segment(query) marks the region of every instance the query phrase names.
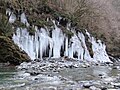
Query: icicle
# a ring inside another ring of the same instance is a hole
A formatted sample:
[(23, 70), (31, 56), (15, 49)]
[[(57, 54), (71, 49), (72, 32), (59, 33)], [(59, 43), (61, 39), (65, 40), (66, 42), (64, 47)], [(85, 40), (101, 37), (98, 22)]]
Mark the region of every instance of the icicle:
[[(36, 30), (36, 32), (35, 32), (35, 40), (34, 40), (34, 52), (35, 52), (35, 56), (37, 60), (39, 55), (39, 37), (38, 37), (38, 31)], [(37, 28), (36, 28), (37, 29)]]
[(26, 17), (25, 13), (22, 13), (21, 16), (21, 22), (25, 24), (27, 26), (29, 26), (29, 24)]
[(20, 30), (19, 27), (16, 31), (16, 33), (15, 35), (14, 33), (12, 38), (15, 43), (19, 45), (17, 46), (20, 46), (19, 37), (20, 39)]
[(52, 38), (48, 37), (50, 47), (49, 54), (49, 58), (51, 58), (52, 54), (53, 46), (53, 42)]
[(72, 58), (73, 58), (73, 55), (76, 51), (78, 55), (78, 59), (82, 59), (83, 61), (83, 49), (81, 45), (81, 43), (76, 35), (74, 34), (75, 35), (71, 38), (70, 42), (71, 40), (71, 47), (69, 47), (69, 57)]
[(10, 16), (11, 14), (12, 13), (10, 9), (7, 9), (6, 11), (6, 15)]
[(28, 47), (29, 56), (30, 56), (33, 61), (35, 58), (34, 47), (33, 49), (34, 45), (33, 40), (33, 36), (29, 36), (28, 43), (29, 44)]
[(65, 56), (68, 56), (68, 37), (66, 37), (65, 40)]
[(80, 38), (81, 42), (82, 45), (81, 45), (84, 50), (84, 59), (87, 60), (91, 60), (91, 57), (87, 48), (85, 40), (85, 35), (84, 37), (83, 33), (78, 33), (78, 37)]
[(73, 45), (69, 45), (69, 50), (68, 48), (69, 52), (68, 54), (70, 58), (73, 58)]
[(21, 37), (20, 35), (21, 39), (21, 43), (23, 46), (23, 51), (24, 49), (27, 53), (28, 51), (28, 42), (29, 32), (28, 34), (27, 29), (22, 29), (21, 32)]
[(52, 39), (54, 44), (53, 47), (53, 57), (55, 58), (59, 58), (60, 56), (60, 54), (61, 48), (64, 42), (64, 36), (61, 30), (59, 30), (61, 29), (57, 27), (54, 21), (53, 22), (55, 26), (55, 28), (52, 32)]
[(50, 58), (52, 54), (53, 43), (52, 39), (48, 36), (48, 32), (44, 29), (42, 27), (41, 30), (37, 33), (39, 33), (39, 48), (37, 49), (39, 49), (38, 53), (39, 51), (41, 52), (37, 54), (40, 54), (40, 59), (42, 59), (43, 55), (44, 52), (45, 54), (48, 48), (48, 45), (50, 45), (49, 56)]
[(12, 13), (9, 18), (9, 22), (12, 23), (14, 23), (16, 19), (16, 15)]

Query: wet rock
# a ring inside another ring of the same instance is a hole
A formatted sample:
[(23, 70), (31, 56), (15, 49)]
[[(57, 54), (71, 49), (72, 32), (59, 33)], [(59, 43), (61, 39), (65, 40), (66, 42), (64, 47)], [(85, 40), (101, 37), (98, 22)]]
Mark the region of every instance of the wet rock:
[(111, 69), (118, 69), (119, 67), (120, 66), (115, 66)]
[(40, 62), (42, 60), (38, 59), (34, 59), (35, 62)]
[(74, 64), (74, 67), (77, 68), (80, 66), (78, 64)]
[(50, 86), (52, 87), (45, 87), (41, 90), (57, 90), (57, 88), (55, 87)]
[(99, 74), (98, 76), (103, 76), (103, 74)]
[(31, 75), (28, 73), (25, 73), (22, 75), (26, 77), (29, 76)]
[(86, 62), (85, 65), (88, 67), (90, 67), (90, 64)]
[(105, 62), (105, 64), (112, 64), (109, 62)]
[(36, 76), (40, 74), (39, 72), (31, 72), (30, 75), (32, 76)]
[(112, 77), (106, 77), (108, 78), (104, 78), (104, 81), (109, 83), (114, 81), (116, 79)]
[(98, 75), (102, 80), (102, 78), (106, 78), (106, 75), (104, 74), (98, 74)]
[(75, 66), (70, 65), (69, 68), (71, 69)]
[(28, 73), (22, 73), (18, 76), (21, 78), (25, 78), (30, 76), (30, 74)]
[(120, 83), (112, 83), (113, 86), (116, 87), (120, 88)]
[(99, 63), (96, 62), (95, 64), (94, 62), (95, 66), (99, 66)]
[(50, 63), (55, 63), (55, 60), (49, 60)]
[(93, 90), (101, 90), (101, 89), (94, 86), (90, 86), (90, 88), (88, 89)]
[(35, 78), (34, 80), (39, 80), (39, 78)]
[(87, 68), (87, 66), (83, 64), (82, 66), (83, 68)]
[(9, 86), (9, 90), (11, 87), (11, 89), (17, 87), (21, 87), (25, 86), (25, 83), (21, 83), (23, 84), (20, 84)]
[(102, 87), (99, 89), (103, 90), (107, 90), (107, 87)]
[(91, 88), (89, 87), (93, 85), (89, 82), (87, 82), (83, 84), (83, 87), (86, 88)]

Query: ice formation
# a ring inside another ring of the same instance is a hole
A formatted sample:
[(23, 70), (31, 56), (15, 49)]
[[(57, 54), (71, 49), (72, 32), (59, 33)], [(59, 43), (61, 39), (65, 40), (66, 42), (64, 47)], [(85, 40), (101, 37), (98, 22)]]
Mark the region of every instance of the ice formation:
[(14, 23), (16, 19), (16, 15), (9, 9), (6, 10), (6, 15), (8, 15), (9, 19), (10, 24), (11, 23)]
[(20, 18), (22, 23), (26, 24), (26, 26), (29, 26), (29, 24), (25, 15), (25, 13), (22, 13)]
[[(106, 48), (105, 44), (104, 44), (99, 40), (95, 41), (97, 40), (93, 37), (86, 31), (86, 36), (87, 34), (89, 38), (89, 42), (91, 42), (92, 46), (93, 54), (93, 58), (90, 56), (88, 48), (87, 48), (85, 40), (86, 40), (84, 34), (81, 32), (76, 33), (75, 30), (73, 30), (71, 31), (75, 34), (70, 38), (68, 38), (67, 35), (64, 34), (60, 28), (56, 25), (54, 20), (53, 19), (54, 27), (51, 33), (50, 32), (47, 28), (43, 28), (37, 29), (39, 28), (35, 27), (36, 33), (35, 31), (35, 35), (29, 35), (29, 33), (26, 28), (17, 28), (16, 32), (17, 33), (13, 34), (13, 41), (23, 50), (30, 56), (32, 60), (36, 59), (38, 58), (43, 59), (44, 56), (46, 56), (50, 58), (53, 57), (53, 58), (57, 58), (61, 57), (61, 53), (63, 53), (64, 56), (68, 56), (70, 58), (75, 58), (74, 56), (76, 53), (77, 57), (75, 57), (79, 60), (84, 60), (106, 62), (110, 62), (110, 60), (106, 52)], [(23, 14), (25, 13), (21, 14), (21, 22), (29, 26), (29, 22), (28, 24), (25, 14)]]
[(92, 46), (93, 55), (93, 59), (94, 61), (105, 62), (111, 62), (111, 60), (110, 60), (108, 55), (106, 51), (106, 45), (105, 44), (100, 41), (102, 40), (96, 40), (94, 37), (90, 36), (90, 35), (86, 30), (86, 34), (87, 34), (89, 38), (89, 42), (91, 42)]
[(10, 23), (14, 23), (16, 19), (16, 18), (15, 14), (11, 13), (9, 20)]

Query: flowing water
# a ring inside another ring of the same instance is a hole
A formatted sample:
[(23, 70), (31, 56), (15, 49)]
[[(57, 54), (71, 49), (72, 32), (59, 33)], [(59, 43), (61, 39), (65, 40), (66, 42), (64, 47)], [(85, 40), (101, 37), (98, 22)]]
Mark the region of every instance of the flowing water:
[(13, 78), (17, 71), (16, 71), (15, 67), (9, 67), (11, 66), (3, 67), (4, 66), (0, 67), (0, 88), (4, 86), (8, 86), (6, 85), (10, 86), (9, 85), (14, 83), (14, 82)]
[[(78, 90), (75, 88), (80, 88), (80, 84), (76, 84), (79, 82), (84, 81), (97, 81), (102, 80), (100, 76), (100, 74), (107, 78), (113, 77), (113, 78), (120, 75), (120, 70), (116, 69), (113, 68), (113, 69), (107, 66), (93, 66), (95, 67), (83, 68), (71, 68), (73, 69), (67, 68), (63, 69), (58, 73), (50, 72), (46, 72), (42, 75), (43, 74), (39, 75), (39, 79), (34, 80), (26, 79), (21, 79), (20, 77), (16, 76), (22, 72), (18, 70), (17, 71), (15, 67), (0, 67), (0, 90), (51, 90), (50, 88), (56, 89), (57, 90), (61, 88), (62, 89), (67, 90), (71, 89), (74, 90)], [(59, 80), (58, 76), (64, 77), (68, 81), (64, 80)], [(31, 78), (29, 75), (27, 76)], [(50, 75), (52, 76), (48, 77)], [(44, 75), (48, 75), (46, 76)]]

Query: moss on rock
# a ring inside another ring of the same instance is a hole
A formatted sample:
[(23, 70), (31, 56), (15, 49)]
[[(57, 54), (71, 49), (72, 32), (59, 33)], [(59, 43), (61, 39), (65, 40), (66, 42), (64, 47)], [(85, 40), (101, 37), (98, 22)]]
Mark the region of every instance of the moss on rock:
[(30, 59), (28, 55), (23, 51), (20, 50), (18, 46), (14, 44), (14, 42), (10, 39), (4, 36), (0, 36), (0, 63), (5, 63), (9, 62), (11, 64), (17, 65), (24, 61), (29, 61)]

